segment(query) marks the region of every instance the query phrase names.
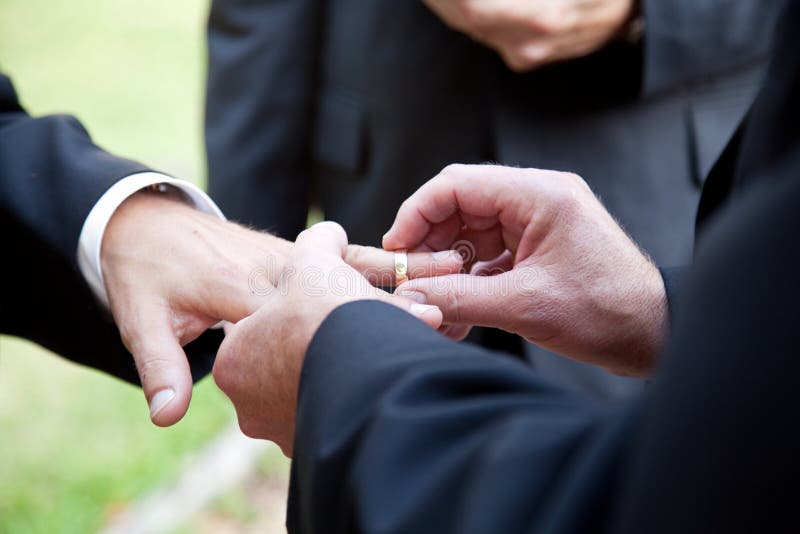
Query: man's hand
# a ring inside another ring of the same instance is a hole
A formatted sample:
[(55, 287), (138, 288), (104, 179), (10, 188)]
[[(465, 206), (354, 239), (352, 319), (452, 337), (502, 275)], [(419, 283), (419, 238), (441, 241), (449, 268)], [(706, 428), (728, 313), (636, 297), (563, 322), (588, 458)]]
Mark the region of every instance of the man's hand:
[(466, 34), (498, 52), (510, 69), (521, 72), (531, 70), (547, 64), (587, 55), (601, 48), (616, 36), (631, 18), (635, 5), (635, 0), (423, 0), (426, 5), (451, 27)]
[(441, 326), (442, 314), (436, 307), (393, 296), (374, 287), (359, 273), (344, 262), (347, 251), (347, 237), (343, 229), (335, 223), (323, 222), (301, 233), (279, 278), (277, 288), (265, 297), (264, 305), (254, 314), (230, 328), (219, 351), (213, 372), (215, 381), (234, 403), (242, 431), (250, 437), (269, 439), (277, 443), (287, 456), (291, 456), (300, 373), (308, 346), (319, 325), (333, 309), (349, 301), (364, 299), (382, 300), (406, 310), (433, 328)]
[(456, 326), (457, 335), (465, 334), (462, 324), (497, 327), (518, 334), (539, 345), (575, 359), (599, 365), (621, 375), (645, 375), (651, 368), (662, 341), (666, 315), (666, 297), (661, 275), (612, 218), (580, 177), (561, 172), (482, 165), (451, 165), (404, 202), (390, 231), (384, 236), (384, 248), (425, 251), (455, 248), (464, 251), (473, 273), (414, 280), (400, 286), (396, 293), (441, 308), (445, 322)]
[[(293, 246), (290, 242), (206, 215), (177, 200), (146, 192), (140, 192), (127, 199), (117, 210), (106, 228), (101, 251), (101, 265), (113, 315), (125, 345), (133, 354), (154, 423), (163, 427), (181, 420), (188, 407), (192, 390), (191, 372), (182, 346), (199, 337), (205, 330), (221, 321), (237, 322), (255, 311), (277, 283), (285, 261)], [(391, 253), (369, 247), (351, 246), (345, 253), (348, 261), (359, 271), (366, 273), (372, 282), (393, 285), (393, 258)], [(409, 255), (410, 272), (423, 276), (457, 272), (462, 264), (455, 253), (444, 253), (436, 258), (431, 255)]]

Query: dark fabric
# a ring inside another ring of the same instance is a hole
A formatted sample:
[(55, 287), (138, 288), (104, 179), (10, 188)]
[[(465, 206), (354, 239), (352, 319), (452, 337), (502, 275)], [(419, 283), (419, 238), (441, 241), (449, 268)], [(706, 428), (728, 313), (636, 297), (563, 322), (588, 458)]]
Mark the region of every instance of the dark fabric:
[[(709, 179), (709, 188), (704, 192), (699, 211), (698, 224), (702, 226), (720, 206), (746, 191), (755, 183), (760, 183), (769, 172), (772, 165), (779, 164), (788, 153), (794, 150), (793, 143), (800, 130), (800, 106), (796, 95), (800, 94), (800, 61), (794, 48), (796, 41), (791, 25), (795, 23), (790, 16), (781, 20), (773, 59), (772, 76), (782, 78), (782, 84), (767, 84), (731, 144), (713, 170)], [(779, 64), (782, 71), (776, 72)]]
[[(77, 246), (82, 225), (92, 206), (114, 182), (125, 176), (148, 169), (140, 164), (110, 155), (93, 144), (87, 132), (75, 118), (67, 116), (30, 117), (22, 110), (9, 78), (0, 75), (0, 236), (4, 252), (0, 280), (0, 332), (27, 338), (74, 361), (95, 367), (133, 383), (139, 381), (132, 358), (121, 342), (116, 328), (96, 302), (77, 268)], [(209, 333), (187, 347), (195, 380), (210, 372), (221, 333)]]
[(319, 39), (318, 21), (324, 1), (294, 0), (227, 0), (212, 3), (209, 21), (209, 70), (206, 113), (206, 143), (208, 151), (209, 191), (229, 218), (256, 225), (293, 240), (305, 225), (310, 195), (312, 118), (315, 107), (316, 68)]
[(793, 160), (767, 174), (769, 180), (730, 204), (707, 229), (694, 266), (677, 301), (671, 338), (662, 369), (644, 402), (641, 417), (618, 511), (619, 532), (796, 532), (800, 526), (794, 509), (800, 465), (796, 457), (800, 446), (800, 432), (794, 423), (800, 392), (796, 384), (800, 368), (798, 360), (800, 279), (797, 275), (800, 257), (796, 231), (800, 224), (800, 146), (795, 144)]
[(760, 2), (729, 0), (642, 0), (642, 9), (645, 21), (646, 59), (643, 87), (646, 93), (657, 93), (671, 90), (680, 85), (691, 84), (735, 70), (745, 63), (759, 61), (766, 50), (765, 45), (772, 34), (782, 1)]
[(388, 305), (367, 301), (341, 306), (326, 319), (310, 346), (302, 376), (288, 518), (291, 532), (521, 532), (539, 532), (592, 531), (590, 526), (607, 521), (624, 450), (629, 423), (618, 408), (595, 402), (579, 393), (567, 392), (537, 378), (526, 365), (517, 360), (446, 340), (412, 317)]
[(709, 195), (728, 190), (729, 197), (705, 220), (694, 266), (686, 273), (675, 306), (670, 338), (655, 383), (637, 398), (617, 403), (601, 403), (548, 384), (519, 362), (442, 339), (418, 321), (385, 304), (358, 301), (336, 309), (320, 327), (309, 348), (301, 379), (288, 520), (291, 532), (631, 532), (797, 532), (795, 508), (800, 433), (792, 422), (800, 397), (796, 382), (800, 367), (797, 357), (800, 248), (795, 235), (800, 221), (800, 132), (790, 115), (770, 110), (792, 110), (800, 57), (800, 2), (793, 0), (768, 79), (753, 109), (741, 143), (717, 168), (733, 170), (707, 186)]
[(674, 312), (673, 307), (681, 286), (681, 282), (686, 274), (688, 268), (685, 265), (680, 267), (660, 268), (659, 270), (664, 283), (668, 307), (671, 315)]
[(694, 218), (701, 182), (734, 130), (758, 85), (776, 4), (707, 0), (644, 1), (647, 31), (643, 46), (615, 43), (593, 55), (523, 75), (511, 73), (494, 53), (441, 23), (422, 3), (389, 0), (216, 0), (209, 18), (209, 70), (206, 128), (210, 192), (228, 215), (293, 239), (304, 226), (309, 204), (317, 201), (327, 218), (341, 222), (353, 242), (378, 246), (400, 203), (447, 164), (494, 161), (505, 164), (569, 170), (584, 176), (614, 214), (660, 265), (680, 265), (690, 260)]

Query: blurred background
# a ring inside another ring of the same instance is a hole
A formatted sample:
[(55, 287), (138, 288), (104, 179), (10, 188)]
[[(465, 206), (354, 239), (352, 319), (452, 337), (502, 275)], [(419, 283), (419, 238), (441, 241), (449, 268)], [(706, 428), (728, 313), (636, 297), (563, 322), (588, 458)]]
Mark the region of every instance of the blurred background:
[[(289, 464), (273, 445), (249, 440), (239, 433), (231, 405), (209, 377), (197, 386), (188, 416), (174, 428), (160, 429), (150, 423), (142, 391), (97, 372), (75, 366), (29, 343), (0, 336), (0, 533), (171, 532), (282, 532)], [(30, 114), (69, 113), (79, 117), (97, 143), (113, 153), (141, 161), (161, 171), (204, 184), (202, 122), (205, 64), (204, 29), (209, 0), (1, 0), (0, 5), (0, 70), (12, 77), (24, 105)]]

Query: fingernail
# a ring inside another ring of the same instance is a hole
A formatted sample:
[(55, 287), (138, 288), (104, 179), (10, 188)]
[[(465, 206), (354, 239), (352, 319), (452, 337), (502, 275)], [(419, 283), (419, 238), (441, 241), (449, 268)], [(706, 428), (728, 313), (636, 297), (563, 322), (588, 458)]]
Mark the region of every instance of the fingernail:
[(420, 316), (425, 315), (427, 312), (438, 309), (436, 306), (415, 303), (410, 306), (410, 311), (414, 314)]
[(158, 391), (152, 398), (150, 402), (150, 415), (151, 419), (155, 416), (172, 401), (175, 396), (174, 390), (169, 388)]
[(396, 295), (412, 300), (417, 303), (422, 304), (427, 304), (427, 298), (425, 294), (418, 291), (408, 290), (400, 290), (396, 292)]
[(450, 250), (442, 251), (433, 253), (433, 259), (439, 261), (453, 259), (457, 258), (461, 261), (461, 256), (458, 251)]

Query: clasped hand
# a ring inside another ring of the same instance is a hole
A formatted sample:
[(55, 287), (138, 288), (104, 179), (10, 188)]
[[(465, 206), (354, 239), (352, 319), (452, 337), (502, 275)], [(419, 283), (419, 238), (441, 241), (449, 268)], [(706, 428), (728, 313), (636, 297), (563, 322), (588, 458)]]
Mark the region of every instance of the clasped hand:
[(214, 378), (218, 385), (231, 399), (236, 409), (240, 427), (244, 433), (252, 437), (269, 439), (278, 444), (287, 456), (291, 456), (300, 373), (308, 346), (315, 332), (329, 313), (342, 304), (355, 300), (372, 299), (383, 301), (406, 310), (433, 328), (441, 326), (442, 314), (438, 308), (391, 295), (374, 287), (355, 269), (344, 262), (348, 252), (347, 236), (340, 225), (324, 221), (299, 234), (273, 291), (265, 297), (264, 303), (254, 314), (230, 328), (218, 353), (214, 369)]
[[(133, 355), (153, 422), (162, 427), (180, 421), (188, 408), (192, 391), (192, 374), (183, 347), (220, 321), (235, 323), (251, 315), (270, 302), (275, 289), (291, 278), (284, 276), (287, 258), (294, 257), (294, 246), (291, 242), (206, 215), (179, 201), (143, 191), (129, 198), (118, 208), (105, 231), (101, 253), (101, 266), (113, 316), (125, 345)], [(358, 295), (400, 302), (404, 300), (378, 291), (368, 283), (394, 285), (393, 254), (376, 248), (352, 245), (341, 250), (340, 262), (359, 275)], [(457, 272), (462, 264), (457, 254), (444, 252), (440, 254), (409, 254), (409, 273), (426, 276)], [(424, 319), (438, 327), (436, 316), (424, 313)], [(308, 311), (299, 301), (289, 309)]]
[(495, 50), (513, 71), (527, 71), (552, 63), (585, 56), (601, 48), (619, 34), (635, 12), (636, 1), (632, 0), (422, 0), (444, 23)]
[(451, 165), (402, 204), (393, 226), (384, 237), (384, 247), (428, 251), (467, 247), (466, 267), (469, 273), (409, 281), (397, 289), (396, 294), (441, 308), (450, 337), (463, 337), (471, 325), (495, 327), (521, 335), (525, 339), (563, 355), (600, 366), (620, 375), (644, 376), (651, 370), (662, 342), (666, 313), (665, 289), (659, 272), (614, 220), (580, 177), (569, 173), (485, 165)]
[[(619, 374), (643, 376), (651, 370), (662, 342), (666, 314), (665, 291), (659, 272), (606, 211), (581, 178), (568, 173), (483, 165), (451, 165), (403, 203), (383, 243), (386, 249), (409, 249), (420, 255), (466, 248), (464, 272), (417, 278), (401, 285), (392, 297), (373, 288), (355, 269), (346, 265), (347, 237), (336, 223), (320, 223), (299, 236), (273, 292), (253, 315), (239, 322), (230, 331), (218, 354), (213, 376), (236, 406), (241, 428), (249, 436), (272, 439), (291, 456), (298, 385), (306, 349), (322, 321), (336, 307), (353, 299), (379, 299), (401, 307), (452, 337), (463, 337), (472, 325), (499, 327), (571, 358), (599, 365)], [(388, 342), (403, 332), (385, 332)]]
[[(290, 455), (300, 372), (308, 345), (325, 317), (337, 307), (352, 300), (377, 299), (399, 307), (454, 339), (464, 337), (472, 325), (498, 327), (566, 356), (604, 367), (618, 374), (644, 376), (653, 368), (664, 337), (667, 299), (659, 271), (611, 217), (581, 178), (568, 173), (484, 165), (451, 165), (402, 204), (392, 227), (384, 237), (384, 250), (348, 245), (345, 231), (334, 223), (321, 223), (300, 234), (295, 244), (215, 219), (174, 201), (139, 194), (125, 202), (110, 222), (103, 245), (102, 265), (113, 313), (125, 343), (134, 355), (155, 424), (170, 425), (184, 416), (191, 394), (191, 374), (182, 347), (220, 320), (230, 322), (214, 368), (214, 378), (235, 404), (241, 427), (248, 435), (275, 440)], [(394, 272), (392, 250), (409, 249), (409, 272), (415, 276), (390, 295), (372, 284), (392, 285)], [(248, 274), (260, 268), (264, 278), (257, 292), (248, 282)], [(387, 331), (387, 339), (403, 333)]]

